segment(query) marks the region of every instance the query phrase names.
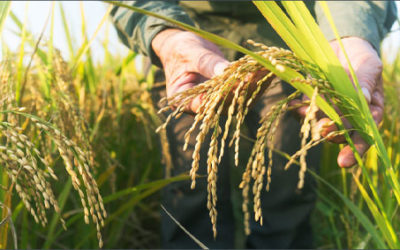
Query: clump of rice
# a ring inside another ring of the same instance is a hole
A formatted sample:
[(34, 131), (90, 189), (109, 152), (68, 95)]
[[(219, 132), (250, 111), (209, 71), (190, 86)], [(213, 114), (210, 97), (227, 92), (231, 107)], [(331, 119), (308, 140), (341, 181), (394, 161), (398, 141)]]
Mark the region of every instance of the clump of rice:
[[(250, 56), (245, 56), (231, 63), (222, 74), (200, 84), (188, 90), (176, 94), (163, 100), (167, 105), (158, 112), (164, 112), (170, 109), (174, 110), (167, 118), (165, 122), (158, 130), (165, 129), (171, 119), (180, 117), (194, 98), (201, 95), (202, 101), (191, 127), (185, 134), (185, 143), (183, 149), (186, 150), (191, 136), (194, 130), (199, 127), (192, 158), (193, 159), (190, 174), (192, 182), (190, 187), (195, 189), (196, 181), (196, 174), (199, 168), (200, 151), (203, 146), (208, 146), (207, 161), (208, 200), (207, 206), (211, 220), (214, 238), (217, 234), (216, 226), (217, 216), (216, 205), (217, 201), (216, 188), (218, 166), (224, 154), (224, 149), (228, 139), (229, 132), (233, 130), (232, 136), (229, 140), (229, 146), (234, 146), (234, 165), (239, 166), (239, 151), (241, 127), (252, 103), (256, 101), (258, 95), (273, 88), (279, 81), (274, 74), (265, 70), (263, 66)], [(274, 135), (282, 117), (290, 108), (288, 103), (302, 95), (297, 91), (276, 103), (260, 121), (261, 125), (257, 132), (257, 137), (252, 151), (242, 175), (242, 181), (239, 186), (242, 190), (243, 200), (242, 208), (244, 213), (245, 231), (249, 235), (249, 222), (250, 216), (248, 207), (250, 187), (252, 188), (253, 196), (255, 220), (263, 223), (261, 208), (261, 192), (264, 187), (268, 190), (271, 180), (271, 170), (273, 166), (272, 156), (274, 149)], [(290, 51), (279, 48), (266, 46), (249, 40), (250, 44), (261, 49), (257, 54), (270, 61), (279, 71), (284, 72), (285, 68), (289, 67), (303, 74), (305, 79), (293, 79), (296, 81), (311, 85), (314, 89), (312, 100), (301, 105), (309, 105), (308, 111), (301, 128), (301, 148), (288, 161), (286, 168), (300, 158), (300, 164), (298, 188), (303, 188), (306, 169), (306, 156), (309, 149), (324, 140), (315, 129), (317, 108), (316, 97), (320, 95), (330, 98), (335, 96), (329, 85), (312, 66), (300, 60)], [(220, 127), (220, 119), (223, 114), (227, 116), (224, 126)], [(211, 133), (211, 140), (209, 145), (204, 145), (205, 137)], [(268, 150), (268, 164), (265, 158), (265, 150)], [(341, 132), (332, 132), (337, 134)]]

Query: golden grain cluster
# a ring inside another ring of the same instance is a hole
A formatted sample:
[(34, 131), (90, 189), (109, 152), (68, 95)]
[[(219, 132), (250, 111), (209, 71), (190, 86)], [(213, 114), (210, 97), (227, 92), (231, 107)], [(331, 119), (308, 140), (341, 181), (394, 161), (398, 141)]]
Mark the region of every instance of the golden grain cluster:
[[(200, 94), (202, 98), (202, 102), (195, 116), (193, 126), (185, 133), (185, 143), (183, 149), (186, 150), (191, 136), (196, 127), (200, 128), (196, 138), (190, 175), (192, 180), (191, 188), (195, 188), (196, 182), (196, 174), (199, 168), (200, 150), (203, 146), (208, 146), (207, 161), (208, 200), (207, 205), (213, 227), (214, 237), (217, 233), (216, 226), (217, 216), (216, 205), (217, 201), (216, 188), (218, 166), (224, 154), (225, 145), (234, 146), (234, 165), (239, 166), (239, 148), (241, 127), (252, 103), (256, 101), (259, 94), (266, 92), (279, 82), (275, 75), (268, 71), (250, 56), (245, 56), (231, 63), (222, 74), (192, 88), (161, 101), (169, 104), (159, 112), (174, 109), (159, 130), (165, 128), (170, 120), (183, 114), (192, 100)], [(265, 116), (261, 119), (255, 143), (247, 164), (243, 171), (242, 180), (239, 186), (242, 190), (243, 200), (243, 208), (246, 234), (250, 233), (248, 221), (250, 217), (248, 206), (250, 188), (252, 188), (255, 219), (262, 224), (261, 199), (261, 192), (264, 188), (268, 191), (271, 180), (271, 170), (273, 166), (274, 136), (283, 114), (290, 109), (289, 102), (300, 97), (300, 92), (296, 91), (284, 99), (276, 103)], [(314, 87), (314, 94), (310, 101), (306, 101), (302, 105), (309, 105), (308, 111), (301, 128), (302, 146), (288, 161), (286, 168), (299, 158), (300, 166), (298, 188), (303, 188), (306, 166), (305, 158), (308, 150), (323, 140), (319, 135), (319, 131), (315, 131), (316, 115), (318, 109), (316, 103), (316, 95), (323, 94), (330, 97), (332, 93), (328, 83), (322, 79), (316, 79), (317, 73), (313, 72), (313, 67), (300, 60), (290, 51), (274, 47), (268, 47), (250, 40), (247, 42), (262, 49), (257, 54), (269, 60), (279, 71), (284, 72), (286, 66), (294, 69), (306, 76), (306, 80), (294, 79)], [(220, 118), (224, 115), (228, 116), (222, 129), (220, 123)], [(203, 145), (207, 135), (211, 135), (210, 145)], [(231, 138), (227, 137), (233, 126), (233, 132)], [(266, 162), (265, 155), (266, 149), (268, 153), (268, 162)]]
[[(96, 226), (99, 245), (102, 246), (102, 238), (100, 230), (104, 225), (104, 220), (107, 215), (97, 184), (92, 174), (93, 160), (92, 151), (87, 136), (87, 132), (84, 120), (72, 98), (67, 87), (71, 87), (68, 68), (59, 55), (55, 55), (54, 60), (54, 67), (51, 71), (53, 81), (51, 93), (55, 95), (53, 99), (57, 108), (46, 106), (39, 95), (25, 102), (31, 106), (29, 112), (24, 108), (20, 108), (13, 92), (15, 85), (15, 79), (10, 76), (14, 70), (11, 64), (5, 63), (0, 68), (2, 107), (0, 125), (0, 138), (4, 143), (0, 148), (0, 161), (12, 182), (10, 191), (13, 187), (37, 223), (41, 223), (44, 227), (47, 223), (46, 210), (53, 208), (55, 212), (60, 213), (60, 209), (49, 179), (58, 180), (53, 168), (57, 158), (53, 156), (55, 150), (63, 162), (65, 169), (71, 178), (74, 189), (78, 192), (84, 212), (84, 221), (89, 224), (90, 217)], [(41, 117), (49, 113), (49, 109), (56, 110), (47, 121), (48, 117)], [(65, 229), (65, 222), (60, 215), (60, 219)], [(35, 115), (31, 114), (36, 110), (40, 110)]]

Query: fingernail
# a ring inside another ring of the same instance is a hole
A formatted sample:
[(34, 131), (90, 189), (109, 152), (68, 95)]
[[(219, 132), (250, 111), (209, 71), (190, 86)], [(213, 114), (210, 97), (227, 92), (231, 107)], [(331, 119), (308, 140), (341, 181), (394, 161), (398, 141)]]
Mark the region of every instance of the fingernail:
[(221, 75), (224, 71), (227, 66), (228, 66), (228, 62), (218, 62), (214, 67), (214, 74), (217, 75)]
[(368, 89), (364, 87), (361, 88), (361, 89), (367, 101), (367, 103), (370, 103), (371, 101), (371, 95)]

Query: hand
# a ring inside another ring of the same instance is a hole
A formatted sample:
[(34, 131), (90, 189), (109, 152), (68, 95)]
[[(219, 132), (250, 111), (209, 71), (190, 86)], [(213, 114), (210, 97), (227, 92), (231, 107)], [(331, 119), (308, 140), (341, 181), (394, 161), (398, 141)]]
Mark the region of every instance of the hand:
[[(224, 69), (228, 66), (229, 62), (224, 58), (222, 53), (216, 45), (192, 33), (176, 29), (168, 29), (156, 35), (152, 42), (152, 46), (154, 51), (159, 58), (163, 66), (166, 78), (166, 82), (167, 98), (173, 95), (191, 88), (198, 84), (223, 73)], [(249, 73), (244, 77), (245, 81), (251, 81), (248, 87), (248, 92), (247, 99), (251, 94), (257, 87), (256, 83), (264, 77), (269, 72), (266, 70), (261, 70), (254, 73)], [(203, 97), (199, 95), (191, 101), (186, 111), (197, 113)], [(232, 88), (232, 91), (228, 95), (223, 112), (225, 113), (232, 99), (235, 88)], [(265, 83), (255, 98), (256, 99), (262, 95), (267, 85)], [(271, 82), (271, 79), (266, 80)]]
[[(228, 66), (229, 62), (224, 57), (222, 53), (216, 45), (190, 32), (174, 29), (167, 29), (156, 35), (152, 42), (152, 47), (154, 51), (159, 58), (163, 66), (166, 78), (166, 82), (167, 98), (175, 94), (184, 91), (217, 75), (222, 74), (224, 69)], [(196, 113), (201, 103), (201, 96), (198, 96), (189, 104), (188, 111)]]
[[(383, 84), (382, 75), (383, 65), (376, 51), (369, 42), (357, 37), (350, 37), (342, 39), (342, 41), (345, 49), (360, 85), (366, 99), (375, 122), (378, 124), (383, 120), (384, 103)], [(350, 167), (357, 163), (350, 146), (346, 145), (340, 152), (338, 156), (338, 164), (342, 167)], [(358, 152), (361, 156), (366, 152), (369, 146), (357, 132), (351, 137)], [(330, 44), (350, 77), (350, 71), (345, 57), (337, 41), (330, 42)]]
[[(384, 99), (383, 92), (382, 69), (382, 63), (377, 53), (370, 43), (358, 37), (350, 37), (342, 39), (343, 44), (350, 61), (370, 109), (370, 110), (377, 125), (383, 120)], [(346, 145), (339, 153), (337, 161), (340, 167), (350, 167), (356, 164), (356, 160), (352, 151), (349, 145)], [(346, 59), (339, 45), (338, 41), (333, 41), (329, 43), (351, 79), (349, 67)], [(362, 156), (367, 150), (369, 146), (358, 133), (354, 133), (351, 137), (358, 152)], [(331, 122), (331, 121), (326, 117), (319, 120), (317, 126), (325, 128), (321, 131), (322, 137), (337, 129), (335, 125), (325, 126)], [(335, 137), (327, 139), (333, 142), (340, 143), (345, 142), (344, 137)], [(304, 117), (308, 107), (302, 107), (297, 111)], [(350, 128), (348, 121), (344, 119), (344, 123), (347, 128)]]

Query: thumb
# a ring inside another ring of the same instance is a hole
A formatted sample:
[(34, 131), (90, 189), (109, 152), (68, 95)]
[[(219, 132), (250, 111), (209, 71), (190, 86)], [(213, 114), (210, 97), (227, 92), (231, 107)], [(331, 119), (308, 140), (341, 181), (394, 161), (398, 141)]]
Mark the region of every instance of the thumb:
[(212, 78), (223, 73), (224, 69), (229, 65), (229, 63), (225, 58), (218, 54), (214, 52), (210, 51), (203, 52), (200, 56), (195, 59), (195, 69), (198, 73), (207, 78)]

